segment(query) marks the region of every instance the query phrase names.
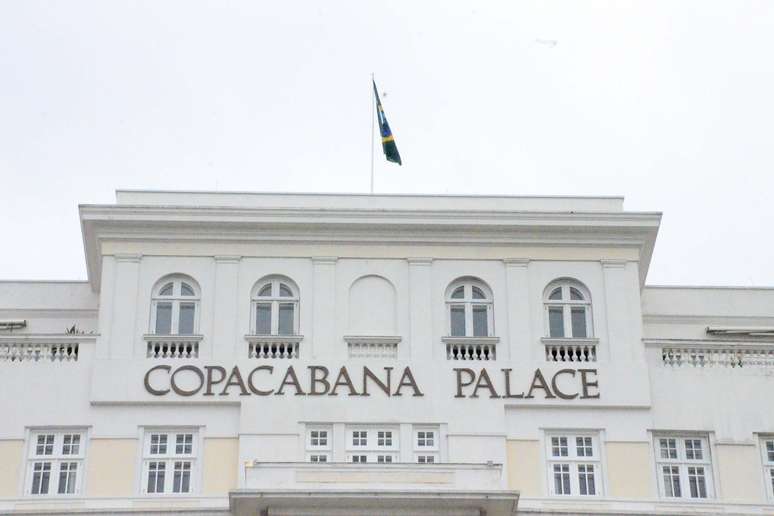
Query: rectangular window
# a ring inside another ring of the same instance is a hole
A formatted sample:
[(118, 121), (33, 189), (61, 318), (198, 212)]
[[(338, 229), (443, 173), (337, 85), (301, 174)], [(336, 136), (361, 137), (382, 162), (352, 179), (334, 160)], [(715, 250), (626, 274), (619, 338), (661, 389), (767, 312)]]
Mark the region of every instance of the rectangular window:
[(601, 463), (599, 449), (598, 438), (596, 434), (575, 435), (569, 434), (548, 434), (546, 439), (550, 494), (566, 496), (595, 496), (600, 495), (601, 477)]
[(30, 441), (25, 492), (32, 495), (74, 495), (80, 493), (81, 474), (85, 457), (83, 444), (86, 432), (60, 431), (31, 431), (30, 436)]
[(549, 317), (549, 336), (552, 338), (564, 338), (564, 328), (563, 307), (548, 307)]
[(271, 303), (258, 303), (256, 306), (256, 335), (271, 335)]
[(160, 335), (167, 335), (171, 334), (172, 322), (172, 302), (158, 302), (156, 307), (155, 334)]
[(392, 431), (377, 431), (377, 447), (392, 447)]
[(329, 426), (310, 426), (306, 428), (306, 441), (307, 461), (318, 463), (330, 462), (332, 449), (332, 428)]
[(179, 335), (191, 335), (194, 333), (195, 303), (180, 303), (179, 323), (178, 332)]
[(465, 310), (463, 305), (452, 305), (450, 308), (450, 314), (451, 322), (450, 320), (451, 336), (466, 336), (465, 323)]
[(352, 431), (352, 447), (364, 447), (368, 445), (367, 431)]
[(473, 321), (473, 336), (488, 336), (488, 309), (487, 305), (477, 305), (472, 305)]
[(294, 332), (294, 309), (295, 305), (292, 303), (280, 303), (279, 306), (278, 331), (279, 335), (292, 335)]
[(654, 436), (656, 461), (661, 478), (659, 489), (662, 497), (669, 498), (705, 499), (713, 496), (710, 454), (707, 437), (693, 436)]
[(440, 462), (439, 447), (440, 436), (438, 427), (422, 427), (418, 426), (414, 428), (414, 452), (415, 462), (422, 464), (432, 464)]
[(193, 430), (146, 430), (143, 446), (143, 480), (141, 484), (146, 494), (185, 494), (194, 492), (194, 475), (198, 451), (197, 432)]
[(774, 436), (763, 436), (760, 442), (761, 448), (764, 479), (769, 498), (774, 501)]
[(586, 309), (583, 307), (571, 307), (572, 338), (587, 338), (586, 312)]

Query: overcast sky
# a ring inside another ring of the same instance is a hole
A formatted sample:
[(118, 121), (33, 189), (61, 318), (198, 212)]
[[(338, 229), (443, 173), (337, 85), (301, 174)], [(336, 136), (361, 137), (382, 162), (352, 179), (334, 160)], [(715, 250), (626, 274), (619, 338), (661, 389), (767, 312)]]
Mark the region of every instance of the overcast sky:
[(370, 73), (374, 72), (404, 165), (387, 164), (377, 153), (376, 192), (539, 195), (625, 195), (625, 209), (664, 212), (648, 284), (774, 285), (774, 1), (574, 1), (428, 2), (408, 1), (348, 2), (58, 1), (0, 0), (0, 279), (85, 279), (85, 270), (77, 203), (113, 203), (115, 188), (367, 192), (369, 188), (371, 102)]

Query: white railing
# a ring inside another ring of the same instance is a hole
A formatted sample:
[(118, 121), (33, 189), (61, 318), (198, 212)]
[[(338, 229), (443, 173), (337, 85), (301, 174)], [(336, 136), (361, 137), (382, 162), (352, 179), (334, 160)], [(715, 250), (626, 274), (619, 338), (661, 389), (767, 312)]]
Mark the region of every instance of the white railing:
[(549, 362), (597, 362), (597, 339), (557, 339), (545, 338), (542, 339), (545, 349), (545, 360)]
[(400, 336), (344, 336), (344, 339), (348, 346), (349, 358), (386, 358), (393, 359), (397, 358), (398, 352), (398, 345), (402, 340)]
[(447, 360), (491, 361), (496, 359), (496, 345), (499, 340), (499, 337), (445, 337), (442, 339), (446, 346), (446, 350)]
[(202, 335), (145, 335), (146, 344), (147, 348), (146, 353), (146, 357), (155, 359), (198, 358), (199, 354), (199, 344), (202, 339)]
[(54, 338), (49, 340), (44, 337), (38, 337), (33, 339), (27, 338), (16, 340), (5, 339), (0, 340), (0, 362), (73, 362), (78, 361), (79, 351), (79, 341), (72, 339), (66, 339)]
[(663, 366), (674, 368), (684, 367), (707, 368), (752, 368), (756, 367), (769, 368), (774, 368), (774, 346), (726, 345), (717, 345), (712, 344), (704, 346), (694, 345), (671, 345), (662, 347), (661, 352)]
[(299, 358), (300, 341), (304, 338), (300, 335), (280, 335), (276, 336), (254, 335), (246, 335), (245, 338), (248, 342), (248, 357), (262, 359), (294, 359)]

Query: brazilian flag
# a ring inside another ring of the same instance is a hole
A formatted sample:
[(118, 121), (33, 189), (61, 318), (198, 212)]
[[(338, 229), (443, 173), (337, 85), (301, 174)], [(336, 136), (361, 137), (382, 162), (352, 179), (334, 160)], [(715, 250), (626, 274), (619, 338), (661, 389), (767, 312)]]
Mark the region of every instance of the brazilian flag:
[(373, 80), (373, 85), (376, 102), (376, 106), (380, 131), (381, 135), (383, 150), (387, 160), (402, 165), (401, 159), (382, 106), (375, 82)]

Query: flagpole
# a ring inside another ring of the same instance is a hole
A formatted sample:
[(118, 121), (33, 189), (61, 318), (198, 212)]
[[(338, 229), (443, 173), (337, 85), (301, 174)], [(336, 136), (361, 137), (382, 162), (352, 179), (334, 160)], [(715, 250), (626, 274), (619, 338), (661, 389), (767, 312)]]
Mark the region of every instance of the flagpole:
[(370, 89), (371, 93), (371, 100), (370, 104), (371, 114), (371, 142), (370, 185), (370, 194), (372, 195), (374, 192), (374, 147), (375, 143), (374, 118), (375, 107), (374, 104), (375, 100), (373, 90), (374, 73), (371, 73), (372, 85)]

